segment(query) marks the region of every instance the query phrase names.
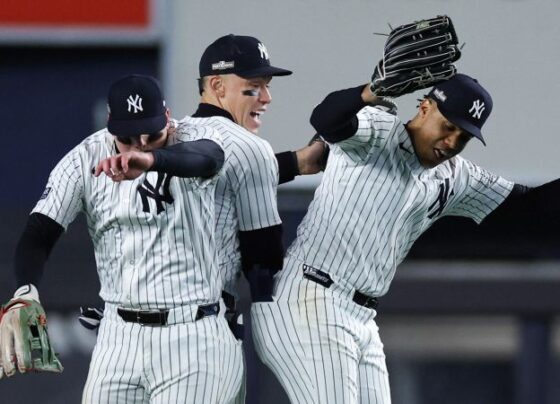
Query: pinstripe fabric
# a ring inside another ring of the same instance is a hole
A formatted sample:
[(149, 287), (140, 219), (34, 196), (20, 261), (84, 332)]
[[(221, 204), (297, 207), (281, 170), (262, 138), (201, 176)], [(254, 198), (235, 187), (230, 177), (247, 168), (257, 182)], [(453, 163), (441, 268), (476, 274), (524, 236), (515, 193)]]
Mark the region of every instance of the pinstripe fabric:
[[(164, 210), (157, 215), (155, 199), (148, 198), (150, 211), (144, 213), (142, 199), (137, 189), (147, 182), (153, 186), (158, 182), (159, 173), (149, 172), (132, 181), (115, 183), (104, 175), (94, 178), (91, 171), (100, 160), (116, 152), (113, 138), (105, 129), (89, 137), (67, 154), (56, 166), (50, 176), (47, 185), (48, 195), (39, 201), (33, 211), (46, 215), (66, 228), (80, 211), (86, 214), (89, 233), (92, 239), (101, 287), (100, 295), (105, 302), (121, 304), (130, 307), (149, 309), (173, 307), (195, 303), (202, 304), (218, 301), (221, 291), (221, 283), (215, 262), (214, 219), (214, 196), (216, 177), (209, 179), (171, 177), (168, 190), (173, 197), (173, 203), (163, 203)], [(176, 135), (170, 138), (168, 144), (184, 141), (207, 138), (222, 144), (220, 136), (209, 128), (201, 128), (183, 124), (178, 127)]]
[[(358, 113), (359, 126), (355, 135), (331, 146), (328, 165), (306, 215), (298, 228), (296, 239), (288, 250), (283, 269), (276, 276), (274, 302), (254, 305), (252, 311), (254, 337), (259, 355), (278, 377), (293, 403), (390, 403), (390, 392), (383, 348), (374, 320), (375, 312), (351, 302), (354, 292), (359, 291), (370, 296), (381, 296), (387, 292), (398, 264), (404, 259), (416, 239), (440, 217), (448, 215), (465, 216), (479, 222), (502, 202), (512, 190), (513, 183), (494, 175), (458, 156), (432, 169), (425, 169), (420, 165), (405, 127), (397, 117), (371, 107), (366, 107)], [(303, 278), (303, 266), (327, 273), (334, 282), (329, 289)]]
[[(195, 125), (206, 125), (217, 131), (222, 136), (225, 155), (224, 165), (219, 174), (216, 189), (216, 239), (220, 271), (224, 284), (224, 290), (233, 295), (238, 296), (235, 284), (241, 270), (241, 255), (239, 249), (239, 231), (249, 231), (272, 226), (282, 223), (277, 208), (278, 164), (272, 149), (266, 140), (260, 138), (225, 117), (193, 118), (187, 116), (182, 121)], [(245, 403), (245, 375), (244, 375), (241, 389), (236, 400), (236, 404)]]
[[(178, 178), (150, 171), (134, 181), (115, 183), (103, 175), (98, 178), (93, 177), (92, 170), (100, 160), (116, 153), (113, 137), (104, 129), (87, 138), (60, 161), (50, 175), (45, 193), (33, 211), (46, 215), (66, 228), (80, 212), (85, 213), (94, 248), (101, 288), (100, 295), (106, 303), (106, 310), (93, 356), (83, 398), (83, 403), (201, 403), (230, 403), (240, 389), (243, 367), (241, 348), (232, 336), (223, 317), (211, 317), (192, 322), (197, 305), (218, 302), (222, 288), (222, 279), (219, 274), (215, 246), (215, 211), (214, 198), (217, 175), (211, 178)], [(168, 327), (149, 327), (124, 322), (114, 314), (116, 306), (141, 309), (172, 309)], [(222, 145), (221, 136), (211, 128), (179, 123), (174, 134), (169, 137), (168, 144), (201, 139), (210, 139)]]
[(216, 238), (220, 269), (226, 289), (234, 295), (235, 291), (229, 284), (234, 283), (241, 268), (241, 259), (239, 248), (238, 232), (254, 230), (281, 224), (281, 220), (277, 208), (278, 164), (272, 149), (267, 141), (253, 134), (226, 118), (216, 116), (208, 118), (196, 118), (186, 117), (182, 120), (191, 124), (208, 126), (220, 133), (223, 139), (223, 146), (226, 156), (223, 168), (219, 174), (216, 190)]
[(199, 321), (182, 323), (165, 327), (153, 327), (124, 322), (116, 313), (116, 307), (107, 307), (99, 331), (98, 340), (92, 356), (91, 365), (82, 400), (83, 403), (149, 403), (157, 404), (178, 403), (233, 403), (240, 386), (243, 373), (242, 353), (240, 344), (231, 334), (223, 315), (206, 317)]
[[(385, 404), (390, 403), (389, 383), (383, 350), (374, 318), (375, 311), (359, 306), (335, 289), (328, 289), (314, 282), (306, 280), (299, 276), (290, 283), (291, 287), (286, 296), (275, 296), (275, 302), (253, 303), (251, 312), (255, 347), (260, 358), (275, 374), (287, 393), (291, 403), (305, 404), (334, 403), (362, 403)], [(295, 260), (290, 260), (287, 265), (297, 267)], [(288, 296), (300, 297), (294, 299)]]
[[(356, 135), (345, 141), (332, 145), (327, 168), (306, 215), (298, 228), (296, 239), (287, 252), (310, 265), (330, 274), (336, 280), (343, 280), (362, 292), (371, 296), (381, 296), (387, 292), (397, 266), (405, 257), (416, 239), (440, 217), (450, 215), (467, 216), (479, 222), (502, 202), (512, 189), (513, 183), (494, 175), (458, 156), (432, 169), (425, 169), (419, 164), (404, 125), (394, 116), (367, 106), (358, 114), (359, 128)], [(443, 206), (439, 201), (443, 192), (447, 198)]]

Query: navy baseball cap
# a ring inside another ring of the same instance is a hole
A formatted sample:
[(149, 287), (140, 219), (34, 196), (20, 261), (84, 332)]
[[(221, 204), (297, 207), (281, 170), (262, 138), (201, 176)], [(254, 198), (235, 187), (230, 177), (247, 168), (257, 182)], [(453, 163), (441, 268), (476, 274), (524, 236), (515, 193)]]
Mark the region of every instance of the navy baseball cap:
[(155, 133), (159, 132), (167, 125), (166, 106), (159, 83), (155, 78), (145, 75), (130, 75), (120, 79), (112, 84), (109, 90), (108, 97), (108, 105), (109, 117), (107, 127), (111, 134), (124, 137)]
[(491, 112), (493, 106), (493, 102), (489, 93), (479, 84), (477, 80), (464, 74), (457, 74), (448, 80), (434, 86), (427, 96), (435, 100), (440, 111), (447, 120), (459, 127), (466, 132), (482, 141), (485, 146), (486, 144), (481, 132), (481, 129)]
[(293, 71), (271, 66), (267, 49), (261, 41), (254, 37), (229, 34), (218, 39), (208, 46), (201, 57), (199, 65), (199, 73), (201, 78), (209, 75), (228, 74), (233, 73), (244, 78), (250, 78), (266, 76), (282, 76), (291, 75)]

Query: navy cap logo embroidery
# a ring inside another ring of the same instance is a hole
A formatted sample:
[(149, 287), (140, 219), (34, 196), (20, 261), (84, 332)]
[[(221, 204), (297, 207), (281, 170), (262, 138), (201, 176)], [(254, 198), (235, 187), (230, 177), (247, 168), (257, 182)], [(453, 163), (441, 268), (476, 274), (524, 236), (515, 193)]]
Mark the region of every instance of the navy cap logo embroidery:
[(137, 93), (134, 98), (131, 94), (130, 94), (127, 100), (128, 106), (128, 112), (131, 112), (131, 108), (133, 113), (135, 114), (139, 112), (139, 111), (143, 111), (142, 103), (142, 99)]
[(258, 47), (258, 49), (260, 53), (261, 58), (269, 60), (268, 52), (264, 44), (259, 42)]
[(481, 119), (482, 112), (485, 110), (485, 104), (478, 99), (473, 102), (473, 106), (469, 109), (469, 113), (471, 113), (474, 118)]

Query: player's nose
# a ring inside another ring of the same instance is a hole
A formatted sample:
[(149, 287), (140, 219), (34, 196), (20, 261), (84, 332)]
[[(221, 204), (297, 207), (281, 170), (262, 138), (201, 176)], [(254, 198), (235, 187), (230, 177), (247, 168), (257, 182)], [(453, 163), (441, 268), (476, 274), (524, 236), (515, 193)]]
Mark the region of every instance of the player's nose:
[(458, 134), (451, 134), (444, 139), (445, 143), (450, 149), (455, 150), (457, 149), (460, 143), (460, 139)]
[(267, 86), (263, 86), (263, 87), (259, 93), (259, 101), (264, 104), (268, 104), (270, 103), (272, 99), (270, 91), (268, 87)]
[(145, 134), (146, 135), (140, 135), (139, 140), (140, 146), (142, 147), (146, 147), (148, 145), (149, 141), (149, 135)]

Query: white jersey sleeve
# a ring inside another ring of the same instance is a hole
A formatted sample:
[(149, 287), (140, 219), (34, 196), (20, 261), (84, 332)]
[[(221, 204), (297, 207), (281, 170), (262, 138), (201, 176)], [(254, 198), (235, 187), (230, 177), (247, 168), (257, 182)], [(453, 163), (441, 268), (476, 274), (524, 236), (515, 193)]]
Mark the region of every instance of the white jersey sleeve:
[(461, 157), (455, 157), (457, 174), (455, 178), (454, 195), (451, 196), (451, 200), (446, 215), (461, 216), (468, 217), (479, 223), (489, 214), (501, 204), (513, 189), (514, 183), (490, 172)]
[(358, 123), (358, 128), (355, 134), (349, 138), (330, 146), (341, 149), (351, 160), (356, 162), (361, 161), (365, 161), (371, 150), (380, 142), (387, 138), (394, 127), (398, 118), (395, 116), (373, 107), (366, 106), (359, 111), (357, 115)]
[[(233, 169), (230, 172), (230, 179), (234, 192), (236, 209), (238, 214), (239, 228), (242, 232), (278, 225), (281, 221), (277, 208), (278, 163), (269, 144), (261, 141), (249, 147), (235, 147), (228, 156)], [(243, 146), (239, 142), (236, 146)]]
[(62, 158), (51, 172), (45, 190), (31, 213), (40, 213), (52, 219), (61, 225), (65, 230), (76, 217), (83, 209), (83, 196), (84, 192), (83, 173), (84, 169), (82, 159), (80, 155), (80, 146), (77, 146)]

